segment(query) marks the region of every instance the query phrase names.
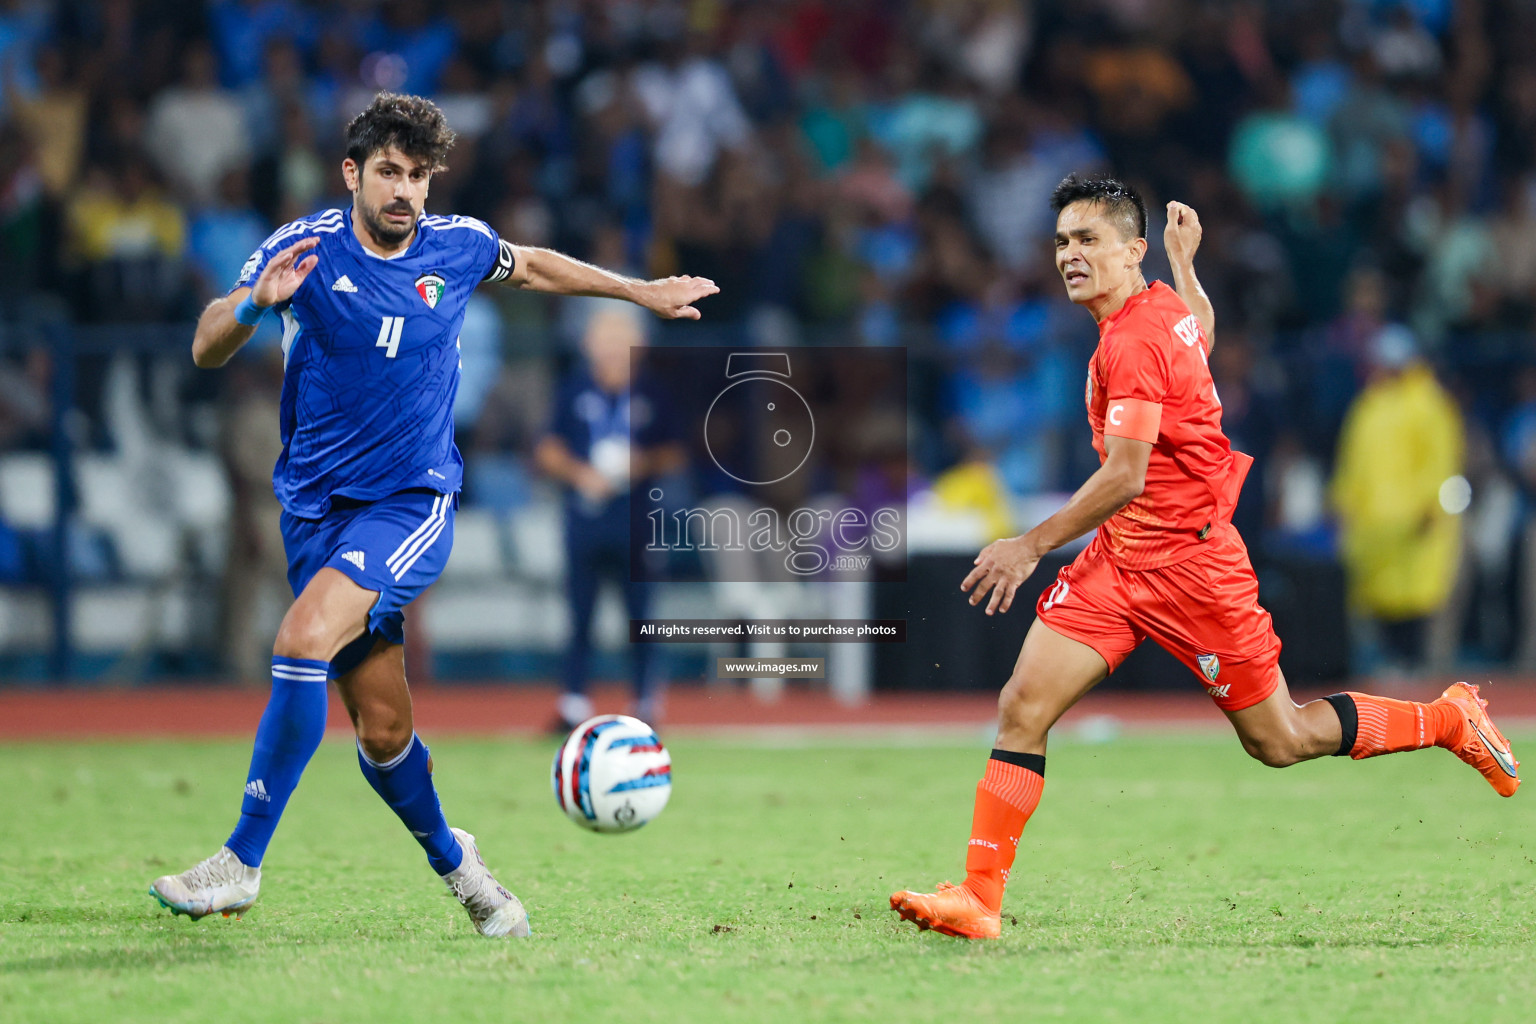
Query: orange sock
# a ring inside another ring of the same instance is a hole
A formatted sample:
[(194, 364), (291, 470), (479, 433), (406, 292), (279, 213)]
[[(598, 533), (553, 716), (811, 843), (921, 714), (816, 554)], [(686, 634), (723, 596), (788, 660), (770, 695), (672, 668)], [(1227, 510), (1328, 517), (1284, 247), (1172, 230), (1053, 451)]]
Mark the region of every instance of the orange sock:
[(1012, 753), (993, 749), (983, 780), (977, 785), (972, 832), (966, 860), (967, 877), (965, 885), (992, 913), (1000, 910), (1003, 893), (1022, 830), (1038, 804), (1043, 787), (1044, 755)]
[(1353, 759), (1360, 759), (1383, 754), (1453, 743), (1460, 738), (1464, 717), (1454, 705), (1440, 702), (1424, 703), (1399, 700), (1354, 692), (1347, 692), (1354, 702), (1357, 718), (1356, 736), (1348, 752)]

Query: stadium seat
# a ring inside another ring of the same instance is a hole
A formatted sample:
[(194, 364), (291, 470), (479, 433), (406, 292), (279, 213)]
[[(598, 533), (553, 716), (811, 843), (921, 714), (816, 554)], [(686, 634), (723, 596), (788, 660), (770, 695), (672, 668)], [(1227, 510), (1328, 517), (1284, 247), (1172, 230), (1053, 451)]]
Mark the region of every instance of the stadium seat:
[(0, 456), (0, 517), (13, 527), (21, 529), (43, 529), (52, 527), (55, 518), (56, 500), (53, 460), (48, 454), (27, 452)]
[(184, 450), (173, 454), (166, 464), (174, 469), (171, 487), (177, 520), (195, 529), (204, 530), (223, 527), (231, 512), (232, 496), (223, 465), (216, 456), (207, 452)]
[(930, 490), (914, 496), (908, 503), (906, 527), (906, 541), (908, 553), (974, 553), (994, 538), (988, 537), (985, 518), (979, 512), (959, 511), (944, 507)]
[(654, 589), (654, 602), (651, 615), (656, 618), (694, 618), (705, 619), (717, 617), (719, 612), (718, 602), (712, 591), (713, 584), (702, 582), (676, 581)]
[(461, 509), (455, 518), (453, 527), (454, 535), (452, 552), (442, 575), (443, 580), (458, 581), (481, 581), (498, 579), (506, 575), (506, 564), (501, 533), (497, 519), (490, 513), (473, 508)]
[(81, 521), (89, 525), (110, 528), (127, 517), (132, 517), (142, 504), (134, 493), (128, 469), (122, 461), (112, 456), (92, 454), (76, 458), (75, 469), (79, 501), (78, 511)]
[(190, 639), (193, 604), (192, 595), (182, 586), (165, 590), (128, 585), (87, 588), (78, 592), (74, 621), (74, 642), (80, 652), (100, 654), (119, 654), (163, 647), (176, 648), (185, 646)]
[(539, 500), (528, 503), (508, 520), (515, 570), (525, 578), (558, 585), (563, 579), (565, 570), (565, 553), (560, 504), (554, 500)]
[(0, 588), (0, 650), (13, 652), (46, 650), (52, 642), (52, 627), (47, 595), (39, 592), (17, 589)]
[(546, 587), (527, 583), (503, 582), (468, 588), (447, 588), (434, 592), (425, 607), (426, 627), (437, 650), (480, 650), (521, 649), (543, 651), (562, 650), (566, 638), (567, 618), (564, 602), (552, 599)]
[(83, 524), (100, 528), (111, 537), (122, 572), (130, 578), (157, 580), (168, 578), (177, 570), (180, 554), (180, 527), (173, 519), (149, 507), (135, 487), (127, 463), (112, 456), (88, 455), (77, 460), (76, 471), (79, 488), (79, 514)]
[(119, 565), (127, 577), (147, 580), (164, 580), (175, 574), (179, 560), (179, 532), (174, 525), (157, 518), (149, 518), (137, 523), (118, 523), (106, 529), (112, 538)]
[(221, 570), (227, 553), (227, 532), (233, 508), (233, 496), (224, 467), (215, 455), (204, 451), (184, 450), (175, 453), (168, 463), (173, 469), (170, 491), (174, 496), (176, 518), (181, 525), (190, 531), (199, 566), (207, 571), (216, 572)]

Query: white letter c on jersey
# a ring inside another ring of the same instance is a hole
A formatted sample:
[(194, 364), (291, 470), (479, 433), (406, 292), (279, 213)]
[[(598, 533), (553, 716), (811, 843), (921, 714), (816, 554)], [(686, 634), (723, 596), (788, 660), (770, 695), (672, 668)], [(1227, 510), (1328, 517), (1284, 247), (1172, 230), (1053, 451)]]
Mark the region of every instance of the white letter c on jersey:
[(1124, 410), (1124, 405), (1116, 405), (1109, 408), (1108, 420), (1111, 424), (1117, 426), (1122, 425), (1123, 419), (1121, 416)]

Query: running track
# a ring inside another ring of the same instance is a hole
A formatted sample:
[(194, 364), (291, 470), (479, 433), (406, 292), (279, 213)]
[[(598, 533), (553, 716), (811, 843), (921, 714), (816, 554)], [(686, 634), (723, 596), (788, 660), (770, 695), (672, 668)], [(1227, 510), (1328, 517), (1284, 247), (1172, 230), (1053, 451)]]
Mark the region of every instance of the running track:
[[(216, 686), (124, 689), (0, 690), (0, 741), (111, 737), (250, 738), (266, 701), (266, 691)], [(675, 686), (668, 696), (663, 731), (802, 730), (833, 733), (927, 729), (949, 733), (973, 729), (981, 735), (995, 719), (994, 694), (910, 693), (879, 694), (861, 708), (842, 707), (824, 693), (789, 688), (777, 702), (761, 703), (739, 688), (696, 686)], [(490, 684), (413, 687), (416, 726), (428, 734), (540, 734), (552, 719), (556, 691), (552, 686)], [(1088, 695), (1063, 721), (1062, 728), (1076, 728), (1094, 716), (1112, 716), (1114, 728), (1140, 729), (1226, 728), (1224, 718), (1202, 693), (1139, 694), (1106, 692)], [(1502, 678), (1489, 682), (1479, 678), (1497, 721), (1513, 728), (1536, 724), (1536, 678)], [(592, 691), (599, 711), (625, 712), (628, 699), (624, 687), (603, 686)], [(1425, 699), (1439, 691), (1435, 683), (1376, 687), (1389, 695)], [(346, 731), (350, 727), (339, 701), (332, 697), (329, 727)], [(1297, 692), (1298, 699), (1321, 695)]]

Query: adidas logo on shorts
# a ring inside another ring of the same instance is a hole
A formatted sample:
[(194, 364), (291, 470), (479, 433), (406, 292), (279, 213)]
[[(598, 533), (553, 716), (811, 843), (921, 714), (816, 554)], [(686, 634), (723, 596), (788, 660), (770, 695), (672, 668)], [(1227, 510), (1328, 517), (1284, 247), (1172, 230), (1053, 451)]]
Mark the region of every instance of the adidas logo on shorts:
[(359, 550), (355, 550), (344, 553), (341, 557), (345, 560), (355, 565), (361, 571), (365, 571), (365, 557), (363, 552)]

